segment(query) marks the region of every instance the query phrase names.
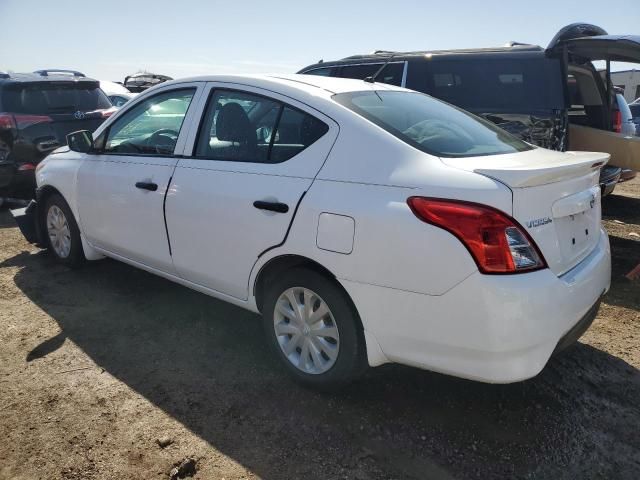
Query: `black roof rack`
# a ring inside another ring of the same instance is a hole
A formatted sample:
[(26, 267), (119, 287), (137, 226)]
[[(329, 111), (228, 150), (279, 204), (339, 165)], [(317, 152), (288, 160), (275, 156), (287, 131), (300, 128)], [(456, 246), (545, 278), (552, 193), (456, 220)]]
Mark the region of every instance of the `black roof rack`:
[(418, 56), (448, 54), (483, 53), (518, 51), (543, 51), (542, 47), (535, 45), (517, 42), (509, 42), (507, 45), (499, 47), (476, 48), (464, 49), (430, 50), (406, 51), (375, 50), (373, 53), (348, 56), (340, 60), (370, 59), (378, 57), (392, 56), (396, 57)]
[(32, 72), (41, 76), (48, 76), (52, 74), (62, 74), (71, 75), (75, 77), (87, 77), (81, 72), (73, 70), (59, 69), (44, 69), (38, 70)]

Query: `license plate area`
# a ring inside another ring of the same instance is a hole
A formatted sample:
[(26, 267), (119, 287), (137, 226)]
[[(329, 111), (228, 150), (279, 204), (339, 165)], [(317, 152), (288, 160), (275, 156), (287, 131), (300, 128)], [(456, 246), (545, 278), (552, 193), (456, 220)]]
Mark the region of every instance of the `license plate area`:
[(561, 253), (564, 262), (574, 264), (586, 257), (598, 242), (600, 233), (600, 203), (599, 186), (562, 199), (553, 205), (554, 222)]

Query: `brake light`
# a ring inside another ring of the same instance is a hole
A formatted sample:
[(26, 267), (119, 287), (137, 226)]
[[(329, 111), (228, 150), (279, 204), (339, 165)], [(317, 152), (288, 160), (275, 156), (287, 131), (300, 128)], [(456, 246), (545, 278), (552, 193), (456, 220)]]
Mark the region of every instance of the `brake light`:
[(21, 164), (17, 169), (19, 171), (32, 171), (36, 169), (36, 165), (35, 165), (31, 163), (23, 163), (25, 164)]
[(613, 117), (614, 115), (613, 122), (613, 131), (619, 134), (622, 130), (622, 115), (620, 111), (619, 110), (614, 112)]
[(116, 107), (112, 107), (110, 108), (101, 112), (103, 118), (107, 118), (114, 114), (117, 110), (117, 108)]
[(9, 113), (0, 113), (0, 130), (4, 130), (15, 129), (16, 127), (15, 122), (13, 117), (14, 116)]
[(487, 274), (502, 274), (526, 272), (546, 268), (546, 264), (536, 245), (523, 228), (513, 219), (504, 213), (494, 208), (476, 203), (453, 200), (419, 197), (410, 197), (407, 202), (412, 211), (420, 220), (446, 230), (458, 238), (471, 254), (481, 272)]
[(4, 113), (0, 113), (0, 129), (22, 129), (38, 123), (51, 122), (52, 120), (49, 116), (39, 115), (18, 114)]
[(45, 123), (53, 121), (49, 116), (39, 115), (35, 115), (17, 114), (13, 116), (18, 129), (22, 129), (39, 123)]

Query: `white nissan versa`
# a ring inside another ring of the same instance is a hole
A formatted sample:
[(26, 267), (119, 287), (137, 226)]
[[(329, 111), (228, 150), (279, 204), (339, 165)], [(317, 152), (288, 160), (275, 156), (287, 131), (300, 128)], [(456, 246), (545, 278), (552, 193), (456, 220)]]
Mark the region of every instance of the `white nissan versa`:
[(107, 255), (263, 315), (267, 339), (286, 368), (302, 383), (324, 388), (345, 383), (370, 366), (396, 362), (485, 382), (514, 382), (537, 375), (555, 351), (576, 340), (589, 326), (610, 283), (609, 239), (602, 229), (598, 171), (608, 160), (607, 153), (554, 152), (529, 145), (487, 122), (426, 95), (370, 81), (293, 75), (285, 76), (209, 76), (162, 83), (133, 99), (95, 131), (70, 134), (68, 147), (59, 149), (37, 167), (38, 201), (15, 215), (27, 237), (45, 247), (62, 263), (72, 266)]

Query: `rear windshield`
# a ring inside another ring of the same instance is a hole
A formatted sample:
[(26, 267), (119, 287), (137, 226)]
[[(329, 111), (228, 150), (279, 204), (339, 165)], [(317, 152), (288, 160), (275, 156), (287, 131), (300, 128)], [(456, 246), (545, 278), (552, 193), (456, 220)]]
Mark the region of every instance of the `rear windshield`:
[(4, 90), (2, 100), (4, 110), (15, 113), (40, 114), (72, 113), (78, 111), (85, 112), (110, 108), (111, 104), (106, 95), (98, 88), (97, 84), (86, 82), (66, 82), (57, 84), (49, 82), (47, 83), (38, 83), (13, 86)]
[(334, 100), (377, 125), (407, 143), (429, 154), (445, 157), (463, 157), (492, 155), (519, 152), (532, 149), (529, 145), (494, 125), (473, 115), (423, 94), (415, 92), (389, 91), (368, 91), (337, 94), (333, 96)]
[(468, 110), (486, 112), (527, 112), (543, 109), (564, 109), (563, 78), (559, 60), (539, 57), (535, 58), (526, 58), (496, 59), (479, 56), (472, 58), (465, 56), (458, 59), (434, 60), (428, 64), (427, 85), (419, 90), (428, 92), (436, 97)]

